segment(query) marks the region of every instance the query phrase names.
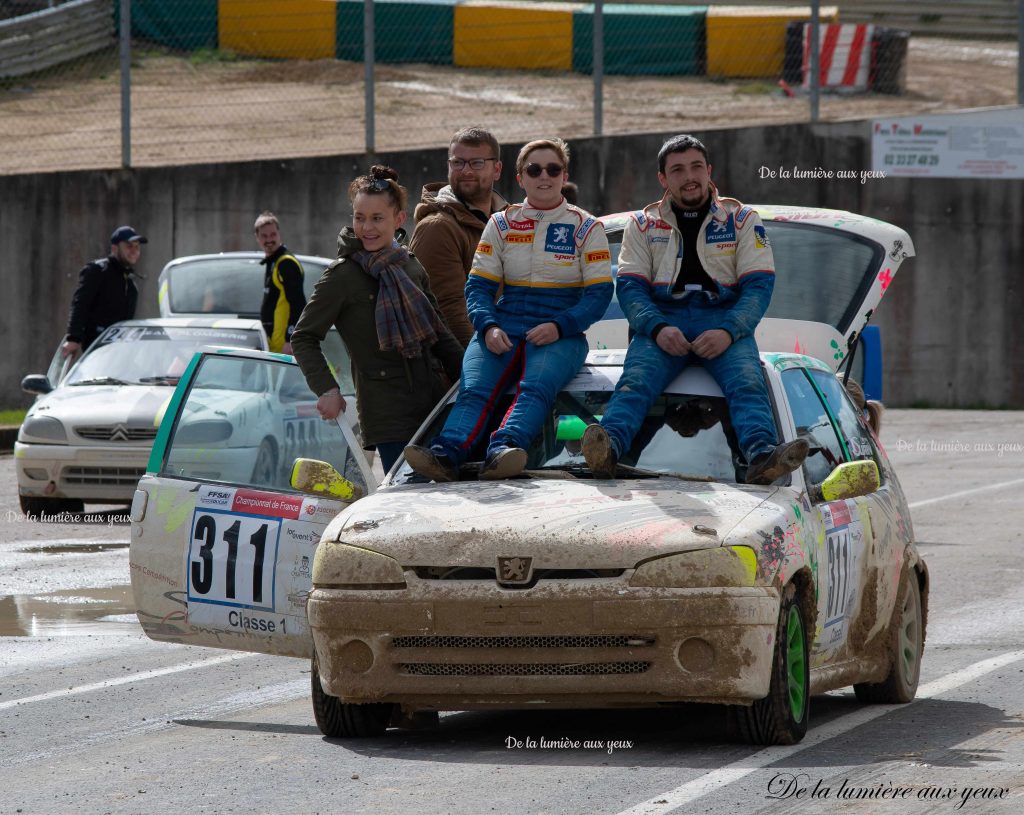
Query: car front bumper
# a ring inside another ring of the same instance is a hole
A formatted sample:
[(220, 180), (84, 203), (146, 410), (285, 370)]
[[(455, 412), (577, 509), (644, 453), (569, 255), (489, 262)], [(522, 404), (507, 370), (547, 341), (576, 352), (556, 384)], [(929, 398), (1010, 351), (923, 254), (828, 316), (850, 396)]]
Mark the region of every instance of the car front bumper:
[[(19, 493), (25, 496), (55, 498), (72, 498), (95, 502), (127, 503), (131, 501), (138, 482), (145, 471), (150, 452), (150, 446), (94, 446), (52, 445), (16, 442), (14, 450)], [(53, 487), (46, 491), (52, 481)]]
[(681, 702), (747, 703), (768, 693), (779, 607), (779, 592), (771, 588), (636, 589), (619, 580), (571, 580), (522, 591), (505, 590), (488, 581), (416, 581), (404, 590), (362, 590), (315, 588), (306, 606), (324, 690), (348, 702), (397, 702), (418, 709), (647, 706)]

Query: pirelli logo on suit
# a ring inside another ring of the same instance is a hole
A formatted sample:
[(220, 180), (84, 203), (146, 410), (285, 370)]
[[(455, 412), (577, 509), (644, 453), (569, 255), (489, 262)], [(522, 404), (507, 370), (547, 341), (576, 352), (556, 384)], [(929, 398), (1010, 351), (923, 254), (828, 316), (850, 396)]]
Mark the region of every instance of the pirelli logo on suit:
[(493, 248), (491, 244), (486, 242), (481, 241), (477, 246), (476, 252), (487, 255), (493, 255)]
[(610, 261), (610, 250), (599, 250), (597, 251), (587, 252), (585, 255), (585, 262), (589, 264), (602, 261)]
[(505, 243), (510, 244), (532, 244), (534, 239), (534, 233), (529, 233), (527, 234), (507, 234), (505, 237)]

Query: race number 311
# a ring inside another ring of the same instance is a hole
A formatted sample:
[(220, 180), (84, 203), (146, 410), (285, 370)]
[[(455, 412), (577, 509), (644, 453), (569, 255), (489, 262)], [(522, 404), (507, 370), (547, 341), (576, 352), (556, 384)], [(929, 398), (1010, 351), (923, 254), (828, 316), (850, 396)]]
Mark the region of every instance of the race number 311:
[(188, 595), (190, 601), (273, 610), (274, 571), (280, 521), (275, 519), (211, 512), (196, 512), (193, 519), (187, 565)]

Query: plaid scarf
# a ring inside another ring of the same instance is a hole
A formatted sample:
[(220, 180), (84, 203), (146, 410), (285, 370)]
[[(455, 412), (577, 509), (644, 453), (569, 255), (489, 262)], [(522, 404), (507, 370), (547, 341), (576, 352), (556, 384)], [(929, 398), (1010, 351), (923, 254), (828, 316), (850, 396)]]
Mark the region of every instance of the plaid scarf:
[(380, 350), (397, 350), (405, 359), (422, 356), (423, 351), (436, 343), (443, 325), (423, 291), (410, 280), (403, 267), (409, 259), (408, 250), (395, 242), (391, 247), (374, 252), (362, 250), (354, 253), (353, 257), (367, 273), (379, 283), (375, 317)]

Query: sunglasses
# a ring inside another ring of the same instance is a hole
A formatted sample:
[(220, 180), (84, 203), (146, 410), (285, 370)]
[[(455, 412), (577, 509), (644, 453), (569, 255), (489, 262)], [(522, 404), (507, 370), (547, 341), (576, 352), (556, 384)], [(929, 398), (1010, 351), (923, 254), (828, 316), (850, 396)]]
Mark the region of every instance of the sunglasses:
[(545, 171), (549, 177), (554, 178), (561, 176), (564, 171), (564, 167), (556, 163), (550, 163), (546, 165), (542, 165), (535, 163), (529, 163), (524, 169), (527, 175), (532, 178), (539, 178)]
[(369, 189), (375, 192), (383, 192), (388, 191), (391, 187), (391, 179), (377, 178), (372, 181), (369, 185)]

